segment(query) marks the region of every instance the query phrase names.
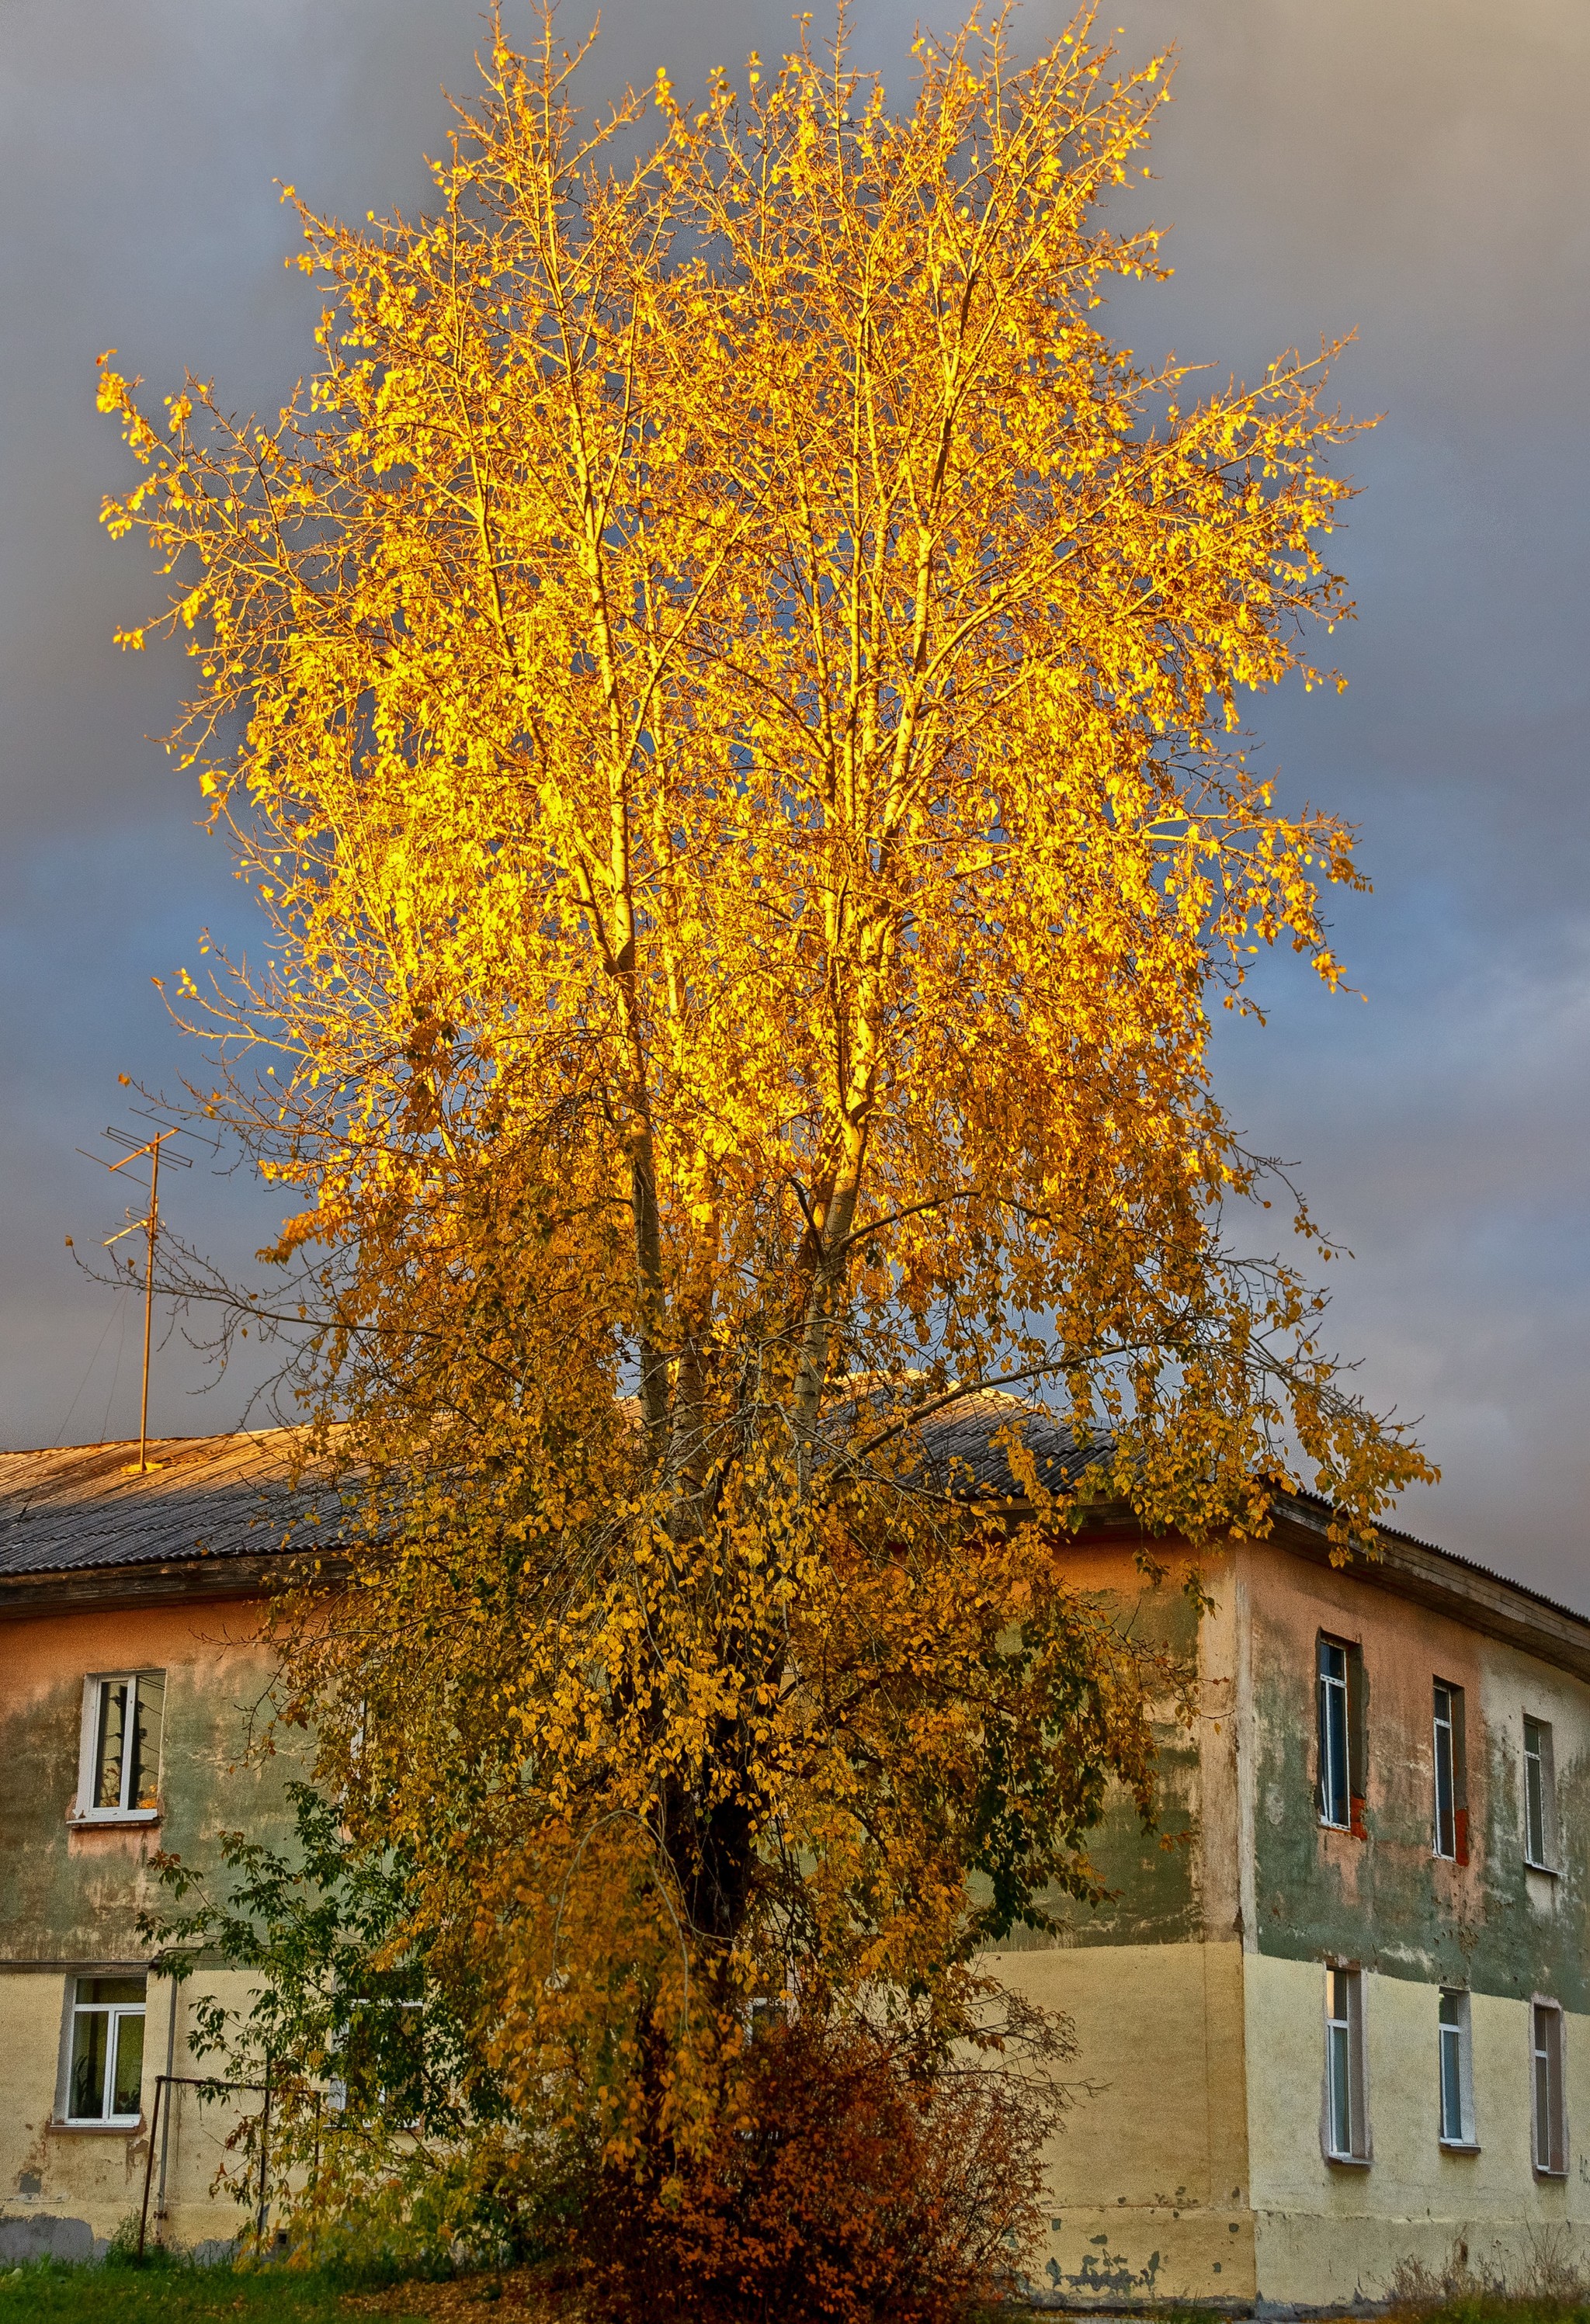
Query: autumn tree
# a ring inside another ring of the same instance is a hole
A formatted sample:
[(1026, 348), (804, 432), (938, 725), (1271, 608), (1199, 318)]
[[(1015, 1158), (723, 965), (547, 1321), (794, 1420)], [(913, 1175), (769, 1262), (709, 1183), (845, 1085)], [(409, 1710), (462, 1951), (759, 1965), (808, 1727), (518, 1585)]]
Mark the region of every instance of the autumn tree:
[[(329, 281), (318, 372), (274, 424), (235, 420), (193, 381), (153, 420), (110, 368), (100, 387), (144, 473), (107, 519), (146, 533), (176, 588), (157, 632), (188, 636), (197, 684), (175, 740), (266, 912), (267, 959), (182, 980), (181, 1011), (218, 1036), (226, 1070), (205, 1098), (296, 1204), (273, 1252), (274, 1286), (233, 1311), (296, 1335), (294, 1387), (364, 1495), (371, 1545), (337, 1612), (300, 1600), (290, 1676), (357, 1832), (407, 1851), (409, 1937), (481, 1986), (481, 2053), (528, 2110), (555, 2100), (622, 2158), (711, 2114), (754, 2001), (798, 1993), (809, 2012), (900, 1995), (941, 2040), (967, 2024), (978, 1949), (1058, 1888), (1095, 1893), (1084, 1840), (1112, 1775), (1151, 1801), (1144, 1672), (1105, 1615), (1069, 1591), (1056, 1545), (1085, 1480), (1160, 1535), (1261, 1528), (1278, 1484), (1324, 1494), (1345, 1545), (1425, 1463), (1359, 1404), (1317, 1340), (1320, 1302), (1292, 1262), (1252, 1243), (1267, 1184), (1210, 1087), (1210, 1006), (1245, 1008), (1253, 954), (1290, 945), (1335, 986), (1321, 888), (1363, 884), (1338, 819), (1282, 810), (1241, 752), (1243, 700), (1310, 668), (1307, 632), (1351, 611), (1321, 549), (1345, 499), (1322, 358), (1207, 394), (1179, 367), (1148, 375), (1099, 329), (1109, 278), (1155, 273), (1157, 236), (1104, 223), (1099, 202), (1139, 172), (1164, 66), (1114, 76), (1082, 18), (1036, 63), (1018, 60), (1005, 16), (919, 48), (915, 106), (805, 46), (682, 107), (667, 78), (592, 124), (550, 30), (528, 60), (497, 32), (424, 216), (345, 226), (302, 210), (304, 270)], [(973, 1405), (1043, 1521), (1008, 1523), (936, 1453), (938, 1424)], [(1087, 1455), (1036, 1476), (1039, 1435)]]

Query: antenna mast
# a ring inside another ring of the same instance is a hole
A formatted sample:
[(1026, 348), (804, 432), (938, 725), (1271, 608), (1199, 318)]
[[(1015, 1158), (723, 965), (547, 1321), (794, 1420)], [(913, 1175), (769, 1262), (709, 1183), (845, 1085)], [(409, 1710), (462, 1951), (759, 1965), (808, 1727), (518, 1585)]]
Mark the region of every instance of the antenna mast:
[[(104, 1133), (115, 1143), (130, 1148), (116, 1163), (106, 1163), (102, 1156), (89, 1156), (113, 1173), (146, 1155), (151, 1160), (150, 1206), (146, 1219), (134, 1222), (104, 1242), (106, 1250), (126, 1236), (143, 1230), (146, 1231), (145, 1304), (139, 1446), (135, 1474), (148, 1473), (152, 1466), (147, 1460), (147, 1414), (152, 1342), (153, 1271), (158, 1229), (158, 1183), (162, 1148), (167, 1139), (185, 1133), (178, 1127), (163, 1129), (153, 1139), (135, 1148), (127, 1134), (112, 1127)], [(191, 1167), (191, 1157), (174, 1151), (170, 1159), (180, 1167)]]

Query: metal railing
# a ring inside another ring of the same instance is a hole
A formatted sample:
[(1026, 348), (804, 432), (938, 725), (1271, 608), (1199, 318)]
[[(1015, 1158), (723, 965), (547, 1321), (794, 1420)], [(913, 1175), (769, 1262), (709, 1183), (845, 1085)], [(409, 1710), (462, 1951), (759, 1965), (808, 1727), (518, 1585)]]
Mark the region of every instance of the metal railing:
[[(259, 2187), (255, 2218), (256, 2236), (263, 2247), (268, 2215), (269, 2129), (273, 2089), (267, 2061), (267, 2080), (260, 2084), (236, 2082), (211, 2076), (191, 2076), (161, 2073), (155, 2078), (155, 2093), (149, 2134), (136, 2256), (142, 2262), (145, 2252), (157, 2133), (161, 2130), (163, 2098), (169, 2131), (170, 2103), (165, 2095), (173, 2088), (193, 2088), (207, 2095), (238, 2092), (262, 2095), (263, 2101), (260, 2120)], [(162, 2142), (157, 2217), (166, 2217), (166, 2147)], [(315, 2089), (316, 2118), (316, 2163), (318, 2167), (322, 2094)]]

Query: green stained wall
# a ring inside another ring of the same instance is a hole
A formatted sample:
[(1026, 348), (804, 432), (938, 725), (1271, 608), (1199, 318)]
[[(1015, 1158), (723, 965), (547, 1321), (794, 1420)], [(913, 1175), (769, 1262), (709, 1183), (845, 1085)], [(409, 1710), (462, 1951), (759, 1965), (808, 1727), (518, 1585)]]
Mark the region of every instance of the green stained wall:
[[(1574, 2011), (1590, 2011), (1590, 1687), (1551, 1664), (1376, 1583), (1364, 1563), (1337, 1572), (1274, 1544), (1245, 1544), (1209, 1561), (1206, 1576), (1216, 1607), (1200, 1623), (1175, 1582), (1143, 1589), (1125, 1545), (1085, 1545), (1067, 1554), (1079, 1586), (1098, 1591), (1141, 1636), (1199, 1660), (1200, 1714), (1193, 1732), (1168, 1719), (1160, 1724), (1160, 1829), (1145, 1836), (1126, 1795), (1113, 1793), (1088, 1850), (1111, 1895), (1096, 1908), (1050, 1897), (1060, 1936), (1015, 1930), (1004, 1950), (1242, 1939), (1248, 1950), (1290, 1960), (1356, 1960), (1388, 1976), (1516, 1999), (1546, 1993)], [(1317, 1812), (1316, 1655), (1320, 1630), (1360, 1646), (1364, 1680), (1364, 1837), (1322, 1828)], [(1470, 1862), (1463, 1867), (1433, 1856), (1433, 1691), (1437, 1679), (1464, 1691)], [(1525, 1868), (1522, 1836), (1522, 1721), (1526, 1713), (1552, 1726), (1558, 1794), (1558, 1868), (1555, 1877)]]
[[(1590, 1831), (1590, 1690), (1567, 1674), (1346, 1572), (1332, 1575), (1277, 1553), (1256, 1554), (1253, 1632), (1253, 1942), (1264, 1954), (1317, 1961), (1330, 1955), (1364, 1963), (1387, 1976), (1460, 1986), (1502, 1998), (1548, 1993), (1576, 2012), (1590, 2008), (1590, 1962), (1586, 1959), (1586, 1838)], [(1323, 1828), (1318, 1818), (1315, 1655), (1320, 1629), (1361, 1644), (1364, 1674), (1367, 1779), (1363, 1837)], [(1465, 1867), (1434, 1857), (1432, 1694), (1436, 1679), (1464, 1688), (1471, 1863)], [(1525, 1869), (1521, 1809), (1522, 1722), (1525, 1712), (1551, 1722), (1556, 1757), (1560, 1868), (1556, 1878)]]
[[(212, 1605), (198, 1610), (160, 1608), (43, 1616), (5, 1625), (0, 1697), (0, 1748), (6, 1765), (25, 1775), (0, 1792), (0, 1960), (106, 1960), (142, 1959), (152, 1948), (135, 1931), (138, 1910), (159, 1903), (162, 1893), (148, 1860), (159, 1850), (203, 1858), (217, 1831), (241, 1828), (265, 1840), (287, 1831), (284, 1784), (298, 1766), (291, 1754), (245, 1766), (251, 1717), (268, 1677), (268, 1666), (245, 1642), (254, 1624), (252, 1609)], [(159, 1668), (166, 1674), (158, 1823), (138, 1827), (74, 1824), (84, 1680), (88, 1674)]]
[[(1203, 1924), (1197, 1844), (1201, 1806), (1200, 1736), (1168, 1715), (1154, 1720), (1160, 1792), (1156, 1829), (1145, 1832), (1129, 1794), (1112, 1785), (1103, 1819), (1086, 1840), (1089, 1858), (1109, 1894), (1101, 1904), (1088, 1905), (1062, 1894), (1049, 1894), (1041, 1903), (1062, 1926), (1059, 1937), (1018, 1926), (1003, 1942), (1005, 1952), (1082, 1944), (1139, 1945), (1197, 1941)], [(1189, 1662), (1200, 1650), (1197, 1609), (1173, 1579), (1151, 1587), (1142, 1584), (1124, 1551), (1108, 1561), (1114, 1587), (1096, 1591), (1120, 1625), (1144, 1644)], [(1093, 1588), (1100, 1578), (1100, 1553), (1077, 1554), (1078, 1584)]]

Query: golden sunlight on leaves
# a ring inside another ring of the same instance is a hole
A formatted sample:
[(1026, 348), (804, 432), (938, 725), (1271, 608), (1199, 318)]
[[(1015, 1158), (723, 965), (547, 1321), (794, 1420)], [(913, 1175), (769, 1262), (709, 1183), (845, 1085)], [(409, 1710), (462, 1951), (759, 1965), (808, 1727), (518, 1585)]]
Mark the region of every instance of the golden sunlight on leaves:
[[(616, 2157), (716, 2117), (758, 1998), (911, 1994), (940, 2034), (966, 2029), (978, 1949), (1056, 1892), (1096, 1893), (1083, 1842), (1112, 1777), (1151, 1811), (1150, 1701), (1178, 1682), (1066, 1583), (1061, 1537), (1083, 1481), (1156, 1534), (1262, 1528), (1277, 1481), (1327, 1495), (1345, 1544), (1427, 1464), (1349, 1395), (1314, 1343), (1320, 1303), (1293, 1268), (1242, 1243), (1262, 1179), (1209, 1088), (1210, 999), (1243, 1008), (1255, 947), (1291, 945), (1336, 986), (1319, 885), (1359, 883), (1349, 830), (1326, 814), (1281, 815), (1233, 745), (1245, 696), (1300, 670), (1307, 626), (1351, 612), (1318, 548), (1347, 492), (1326, 464), (1352, 430), (1324, 401), (1324, 358), (1198, 401), (1185, 371), (1146, 377), (1089, 320), (1112, 273), (1157, 272), (1154, 235), (1114, 236), (1091, 213), (1147, 140), (1161, 67), (1108, 79), (1080, 22), (1037, 64), (1017, 64), (1003, 18), (919, 51), (920, 93), (908, 115), (805, 45), (687, 113), (664, 76), (604, 127), (578, 120), (552, 33), (528, 61), (499, 39), (427, 216), (348, 227), (300, 212), (328, 292), (319, 373), (275, 425), (234, 421), (193, 382), (158, 436), (115, 372), (98, 388), (145, 473), (106, 521), (143, 530), (179, 584), (164, 629), (191, 632), (199, 688), (176, 740), (270, 918), (273, 966), (216, 975), (202, 1016), (230, 1057), (226, 1112), (302, 1207), (271, 1255), (313, 1319), (301, 1392), (363, 1493), (371, 1544), (347, 1598), (300, 1606), (288, 1665), (354, 1829), (411, 1863), (404, 1938), (469, 1995), (491, 2070), (522, 2109), (578, 2116)], [(967, 1409), (1000, 1436), (1031, 1521), (1016, 1521), (943, 1466), (934, 1430)], [(1047, 1489), (1028, 1440), (1044, 1413), (1093, 1455)], [(649, 116), (658, 142), (632, 167), (612, 142)]]

